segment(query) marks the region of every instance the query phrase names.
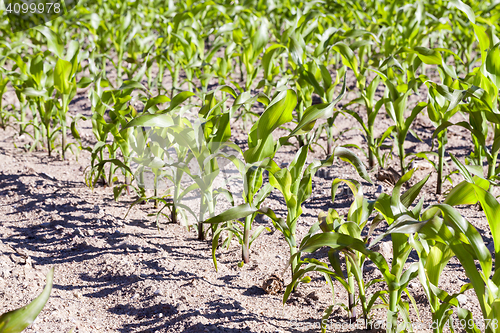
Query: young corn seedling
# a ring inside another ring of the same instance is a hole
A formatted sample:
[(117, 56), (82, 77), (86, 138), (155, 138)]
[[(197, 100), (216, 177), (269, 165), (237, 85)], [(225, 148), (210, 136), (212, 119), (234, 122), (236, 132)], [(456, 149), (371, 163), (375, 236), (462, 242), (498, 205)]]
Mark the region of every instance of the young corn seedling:
[[(164, 205), (156, 214), (156, 221), (158, 226), (160, 216), (164, 215), (163, 210), (168, 207), (170, 208), (170, 219), (172, 223), (180, 223), (188, 227), (188, 220), (185, 213), (186, 210), (195, 215), (189, 207), (181, 207), (182, 199), (193, 190), (194, 186), (186, 188), (181, 181), (185, 170), (183, 166), (188, 164), (193, 157), (188, 151), (188, 147), (176, 143), (175, 131), (192, 130), (191, 124), (182, 115), (186, 107), (181, 108), (179, 105), (194, 94), (187, 92), (183, 92), (175, 96), (172, 101), (166, 95), (159, 95), (146, 101), (142, 115), (134, 119), (126, 125), (126, 128), (134, 129), (134, 134), (129, 136), (130, 145), (134, 153), (130, 158), (139, 165), (135, 173), (138, 186), (138, 193), (139, 197), (131, 206), (143, 201), (154, 200), (156, 209), (161, 201)], [(154, 197), (147, 197), (145, 191), (145, 174), (150, 169), (154, 177)], [(173, 185), (165, 191), (164, 196), (159, 193), (159, 180), (169, 180)], [(170, 102), (169, 106), (161, 110), (159, 105)], [(167, 201), (166, 196), (172, 197), (172, 201)], [(178, 215), (182, 215), (183, 219), (179, 219)]]
[[(428, 288), (429, 298), (435, 312), (433, 316), (437, 319), (446, 320), (449, 313), (446, 311), (450, 304), (456, 307), (459, 318), (470, 323), (463, 328), (468, 332), (499, 332), (498, 322), (499, 318), (497, 308), (500, 301), (497, 292), (499, 286), (498, 277), (498, 266), (493, 267), (491, 254), (484, 243), (478, 231), (455, 209), (449, 204), (467, 204), (480, 202), (491, 229), (496, 256), (500, 251), (497, 215), (500, 213), (500, 205), (497, 201), (487, 190), (475, 184), (464, 181), (447, 195), (445, 203), (433, 205), (422, 213), (421, 219), (407, 219), (406, 223), (396, 226), (391, 232), (406, 232), (410, 229), (415, 232), (429, 244), (437, 244), (437, 254), (433, 259), (438, 261), (433, 269), (438, 270), (437, 266), (444, 264), (449, 254), (440, 255), (441, 250), (450, 249), (460, 262), (471, 284), (463, 286), (460, 292), (472, 287), (476, 294), (482, 312), (484, 323), (476, 326), (477, 319), (470, 324), (472, 317), (471, 313), (467, 310), (459, 308), (453, 300), (454, 296), (448, 295), (435, 286), (436, 277), (429, 276), (429, 270), (424, 278), (424, 289)], [(440, 306), (436, 302), (436, 296), (444, 302)], [(434, 332), (440, 332), (440, 326)], [(482, 331), (477, 327), (482, 325)], [(477, 267), (476, 260), (480, 266)]]
[[(267, 45), (269, 38), (268, 28), (269, 23), (265, 17), (258, 17), (253, 14), (242, 12), (239, 18), (239, 22), (243, 29), (239, 28), (233, 30), (233, 41), (239, 46), (240, 50), (239, 54), (237, 54), (240, 66), (240, 81), (245, 84), (244, 89), (240, 89), (241, 92), (251, 90), (254, 81), (259, 71), (261, 64), (257, 63), (265, 46)], [(240, 85), (233, 81), (238, 88)], [(245, 68), (245, 72), (243, 72), (242, 64)]]
[[(341, 34), (342, 31), (332, 30), (331, 34), (324, 37), (324, 43), (318, 45), (315, 54), (327, 53), (327, 60), (330, 59), (329, 55), (332, 51), (336, 57), (341, 58), (344, 66), (339, 69), (344, 72), (346, 67), (350, 68), (354, 73), (357, 87), (361, 96), (346, 104), (344, 111), (353, 117), (361, 125), (364, 132), (368, 146), (368, 159), (370, 168), (375, 167), (375, 156), (379, 157), (380, 152), (376, 143), (374, 132), (374, 126), (377, 115), (383, 103), (375, 101), (375, 94), (380, 81), (379, 77), (375, 77), (370, 84), (366, 85), (367, 77), (366, 73), (369, 61), (374, 61), (370, 57), (373, 40), (378, 43), (380, 43), (376, 35), (368, 31), (357, 29), (353, 29)], [(362, 116), (358, 113), (346, 108), (354, 104), (360, 104), (365, 106), (366, 110), (366, 121), (364, 121)], [(348, 39), (356, 38), (362, 36), (362, 40), (352, 41), (348, 46)], [(358, 50), (358, 56), (353, 52)], [(340, 73), (337, 73), (337, 80), (338, 80)], [(329, 75), (327, 70), (324, 76)], [(322, 68), (322, 73), (325, 72)]]
[[(19, 135), (25, 133), (31, 136), (33, 141), (30, 151), (35, 149), (46, 139), (49, 156), (51, 155), (53, 139), (51, 125), (53, 117), (52, 112), (54, 108), (54, 102), (47, 97), (55, 90), (51, 84), (51, 73), (49, 67), (45, 66), (43, 60), (50, 52), (46, 51), (44, 54), (38, 53), (31, 56), (22, 57), (19, 55), (11, 56), (15, 63), (13, 67), (14, 71), (9, 73), (15, 89), (17, 97), (21, 103), (21, 113), (18, 120), (20, 124), (20, 128)], [(31, 109), (32, 121), (28, 121), (27, 114), (27, 109)], [(28, 133), (27, 129), (30, 124), (33, 128), (33, 134)], [(47, 112), (45, 102), (48, 102), (47, 108)]]
[[(91, 168), (86, 180), (87, 183), (91, 188), (100, 177), (104, 178), (104, 168), (109, 163), (109, 174), (105, 181), (108, 186), (112, 186), (117, 179), (115, 172), (119, 167), (125, 177), (125, 186), (129, 194), (129, 186), (131, 182), (130, 157), (132, 150), (130, 146), (130, 137), (133, 133), (133, 129), (126, 125), (134, 118), (137, 117), (137, 112), (134, 106), (135, 98), (131, 95), (133, 91), (137, 91), (143, 94), (147, 94), (147, 89), (140, 83), (133, 81), (126, 81), (119, 89), (103, 91), (100, 86), (102, 79), (100, 75), (96, 80), (95, 90), (91, 91), (91, 97), (93, 113), (92, 117), (93, 133), (99, 141), (93, 148), (86, 148), (92, 153), (91, 162)], [(109, 121), (106, 121), (105, 116), (106, 111), (109, 111)], [(109, 134), (113, 137), (112, 143), (107, 142)], [(120, 151), (123, 158), (123, 161), (118, 158), (118, 151)], [(121, 192), (124, 187), (120, 187), (117, 191)], [(105, 148), (107, 151), (107, 160), (104, 152)]]
[[(449, 96), (449, 91), (443, 86), (429, 83), (429, 100), (427, 110), (429, 118), (435, 127), (438, 128), (445, 123), (449, 123), (450, 118), (459, 110), (458, 101), (456, 98), (449, 102), (443, 95)], [(442, 194), (443, 173), (445, 152), (445, 146), (448, 140), (446, 128), (437, 134), (438, 144), (438, 162), (436, 166), (437, 167), (438, 175), (436, 189), (436, 194)], [(458, 85), (458, 81), (455, 81), (455, 86)], [(443, 94), (439, 92), (443, 92)]]
[[(416, 274), (415, 266), (402, 273), (402, 266), (406, 261), (409, 250), (404, 244), (404, 237), (395, 236), (392, 241), (393, 247), (393, 258), (391, 268), (378, 258), (379, 253), (370, 251), (370, 247), (376, 244), (377, 240), (370, 242), (373, 232), (380, 222), (385, 220), (392, 224), (394, 216), (390, 207), (393, 203), (401, 211), (408, 211), (408, 207), (412, 204), (420, 192), (428, 177), (417, 183), (401, 196), (400, 191), (401, 185), (411, 177), (411, 171), (395, 186), (392, 196), (383, 194), (375, 201), (369, 201), (364, 198), (359, 183), (349, 180), (336, 179), (332, 184), (332, 199), (334, 199), (336, 190), (341, 182), (346, 182), (355, 196), (345, 221), (335, 210), (331, 210), (326, 214), (322, 214), (319, 218), (319, 222), (313, 226), (301, 242), (300, 251), (305, 248), (309, 252), (319, 248), (324, 240), (329, 241), (328, 246), (331, 247), (328, 256), (331, 270), (326, 264), (310, 258), (304, 258), (300, 260), (300, 264), (306, 264), (306, 268), (300, 268), (296, 270), (291, 283), (287, 288), (285, 300), (295, 283), (299, 282), (308, 272), (317, 271), (339, 281), (348, 293), (348, 304), (346, 308), (350, 314), (350, 319), (355, 321), (357, 317), (355, 310), (355, 283), (356, 283), (365, 322), (371, 323), (370, 312), (379, 298), (383, 301), (384, 306), (388, 308), (388, 321), (394, 325), (397, 321), (397, 309), (402, 310), (405, 323), (410, 321), (406, 305), (401, 300), (401, 295), (403, 291), (408, 294), (406, 286)], [(383, 279), (377, 279), (367, 283), (363, 277), (363, 268), (367, 259), (371, 259), (382, 272)], [(366, 297), (366, 291), (371, 285), (384, 280), (390, 290), (379, 290), (370, 296)], [(373, 221), (366, 235), (362, 235), (369, 218), (374, 209), (382, 212)], [(339, 253), (344, 253), (346, 264), (346, 273), (342, 272)], [(329, 317), (333, 309), (333, 305), (325, 310), (323, 321)], [(413, 209), (413, 213), (419, 213), (423, 200)], [(393, 283), (398, 283), (401, 288), (390, 292), (394, 287)], [(355, 242), (357, 246), (351, 246), (349, 242)], [(389, 300), (384, 296), (389, 294)]]
[(438, 287), (442, 273), (449, 261), (454, 255), (450, 247), (443, 243), (425, 240), (425, 238), (420, 237), (419, 241), (412, 244), (419, 254), (419, 279), (429, 303), (432, 316), (433, 330), (434, 333), (440, 333), (445, 331), (445, 327), (449, 325), (453, 325), (452, 321), (453, 307), (461, 320), (466, 320), (466, 325), (469, 329), (474, 328), (475, 325), (473, 321), (471, 312), (460, 307), (457, 297), (473, 287), (470, 283), (463, 285), (458, 293), (450, 294)]
[[(306, 268), (295, 269), (294, 273), (292, 277), (292, 282), (288, 285), (283, 299), (285, 303), (291, 292), (299, 281), (308, 280), (303, 276), (309, 272), (316, 271), (321, 272), (327, 278), (327, 282), (331, 283), (330, 279), (332, 278), (340, 282), (346, 290), (348, 294), (348, 305), (342, 304), (349, 314), (349, 318), (351, 322), (355, 322), (357, 318), (355, 307), (356, 303), (355, 298), (355, 282), (357, 282), (359, 296), (365, 321), (368, 322), (370, 310), (367, 304), (365, 290), (373, 283), (380, 282), (374, 279), (371, 283), (365, 284), (362, 276), (363, 268), (366, 257), (359, 253), (351, 251), (347, 248), (340, 251), (331, 249), (328, 254), (328, 258), (332, 269), (329, 269), (327, 265), (314, 259), (309, 258), (305, 258), (298, 260), (298, 267), (305, 263)], [(308, 234), (304, 238), (303, 242), (319, 231), (342, 233), (363, 241), (361, 234), (374, 208), (374, 202), (370, 202), (363, 197), (361, 185), (357, 181), (337, 179), (332, 184), (332, 197), (334, 198), (336, 190), (340, 182), (345, 182), (351, 189), (355, 198), (349, 210), (346, 221), (336, 210), (329, 209), (328, 213), (321, 212), (318, 217), (318, 222), (312, 226)], [(342, 272), (339, 253), (343, 253), (345, 259), (346, 275)], [(325, 310), (326, 315), (322, 318), (326, 320), (333, 309), (333, 305)]]
[[(214, 182), (220, 170), (217, 161), (217, 157), (224, 157), (223, 151), (225, 147), (237, 147), (229, 143), (230, 134), (229, 113), (221, 110), (219, 104), (211, 108), (202, 108), (199, 114), (205, 116), (204, 123), (197, 121), (191, 124), (181, 117), (172, 118), (167, 112), (172, 111), (172, 107), (179, 103), (182, 98), (186, 99), (194, 94), (186, 92), (178, 95), (172, 101), (170, 108), (165, 112), (153, 114), (146, 114), (136, 119), (127, 125), (128, 127), (137, 126), (147, 126), (162, 127), (168, 130), (161, 137), (152, 138), (159, 143), (163, 142), (167, 147), (163, 147), (166, 154), (168, 145), (174, 143), (180, 148), (176, 152), (188, 152), (189, 157), (183, 157), (179, 159), (183, 153), (177, 156), (177, 161), (164, 163), (158, 155), (155, 159), (159, 169), (167, 167), (172, 169), (172, 179), (176, 188), (178, 187), (183, 173), (190, 177), (194, 181), (182, 195), (177, 194), (179, 189), (174, 189), (174, 204), (191, 212), (195, 217), (198, 223), (198, 235), (200, 240), (204, 240), (206, 236), (206, 231), (202, 222), (214, 214), (217, 202), (217, 195), (224, 190), (214, 188)], [(200, 202), (198, 215), (194, 213), (194, 209), (181, 200), (186, 193), (197, 188), (200, 192)], [(188, 165), (189, 160), (193, 161), (195, 165)], [(226, 87), (225, 91), (236, 94)]]
[[(395, 125), (389, 127), (379, 140), (380, 144), (393, 132), (394, 145), (397, 146), (401, 174), (406, 173), (407, 169), (405, 162), (406, 153), (404, 148), (404, 144), (411, 125), (417, 115), (423, 111), (426, 107), (428, 103), (422, 102), (418, 103), (411, 111), (410, 116), (404, 116), (407, 109), (408, 99), (412, 90), (406, 86), (406, 90), (402, 92), (391, 82), (390, 77), (377, 70), (377, 74), (382, 78), (387, 88), (384, 100), (386, 111), (393, 121), (394, 121)], [(392, 69), (388, 66), (388, 73), (392, 73)], [(404, 89), (404, 85), (399, 87)]]
[[(434, 132), (433, 137), (438, 136), (449, 127), (455, 125), (467, 129), (471, 134), (474, 144), (475, 150), (471, 157), (474, 161), (476, 165), (481, 166), (485, 157), (488, 164), (486, 178), (491, 181), (495, 181), (498, 173), (497, 163), (498, 155), (500, 152), (500, 118), (497, 114), (498, 110), (498, 89), (496, 85), (500, 86), (500, 82), (496, 83), (490, 79), (494, 75), (485, 76), (481, 71), (477, 70), (473, 78), (473, 86), (467, 89), (444, 89), (444, 95), (449, 102), (454, 105), (460, 104), (460, 108), (469, 114), (469, 122), (463, 121), (455, 123), (448, 121), (442, 123)], [(491, 146), (487, 144), (488, 138), (488, 121), (493, 130), (493, 143)], [(500, 55), (500, 43), (487, 55), (496, 54), (495, 51)], [(464, 103), (463, 100), (468, 100), (468, 103)]]
[[(375, 102), (375, 94), (380, 81), (380, 77), (376, 76), (361, 93), (361, 97), (357, 98), (350, 102), (345, 106), (344, 112), (351, 116), (361, 125), (366, 137), (368, 146), (368, 155), (369, 167), (372, 168), (375, 166), (375, 158), (380, 159), (380, 145), (378, 145), (375, 137), (374, 128), (376, 118), (383, 104), (383, 98)], [(367, 122), (365, 122), (361, 116), (356, 112), (347, 108), (351, 105), (360, 103), (366, 107)]]
[[(316, 173), (319, 168), (331, 166), (336, 156), (353, 165), (360, 176), (367, 181), (370, 181), (363, 164), (357, 156), (345, 148), (340, 147), (336, 148), (331, 156), (327, 159), (323, 161), (315, 161), (305, 168), (305, 163), (309, 146), (304, 146), (298, 152), (294, 160), (289, 167), (282, 169), (275, 168), (270, 171), (269, 178), (270, 184), (281, 192), (285, 200), (287, 207), (287, 214), (286, 219), (278, 218), (272, 210), (268, 209), (264, 209), (266, 213), (272, 220), (274, 225), (284, 236), (290, 248), (290, 255), (292, 258), (297, 251), (296, 229), (298, 220), (302, 213), (302, 204), (312, 195), (312, 176)], [(292, 276), (296, 272), (298, 265), (298, 258), (294, 258), (291, 262)]]
[[(54, 87), (61, 99), (61, 104), (58, 110), (58, 115), (60, 126), (61, 124), (62, 140), (61, 150), (63, 161), (65, 158), (65, 152), (69, 146), (67, 143), (67, 114), (70, 102), (76, 94), (76, 90), (77, 86), (76, 81), (76, 72), (79, 65), (78, 62), (78, 53), (76, 52), (73, 56), (72, 62), (61, 59), (58, 59), (54, 70)], [(79, 48), (79, 44), (75, 42), (72, 49), (76, 50)]]
[[(206, 223), (217, 224), (242, 218), (245, 218), (240, 228), (233, 228), (229, 231), (236, 235), (242, 247), (242, 261), (247, 264), (250, 260), (250, 246), (263, 229), (256, 230), (252, 230), (252, 224), (259, 210), (262, 203), (272, 190), (272, 186), (268, 184), (263, 186), (263, 173), (266, 168), (272, 169), (277, 165), (271, 161), (277, 150), (281, 144), (281, 140), (277, 142), (273, 138), (272, 133), (275, 129), (293, 119), (292, 112), (296, 105), (297, 101), (296, 95), (293, 90), (285, 90), (277, 93), (271, 101), (262, 115), (253, 125), (248, 137), (248, 148), (243, 154), (244, 162), (239, 163), (235, 160), (233, 161), (243, 177), (244, 187), (243, 194), (244, 204), (231, 208), (225, 212), (220, 214), (205, 221)], [(215, 248), (213, 252), (214, 265), (216, 265), (215, 254)], [(216, 238), (214, 234), (214, 242)]]

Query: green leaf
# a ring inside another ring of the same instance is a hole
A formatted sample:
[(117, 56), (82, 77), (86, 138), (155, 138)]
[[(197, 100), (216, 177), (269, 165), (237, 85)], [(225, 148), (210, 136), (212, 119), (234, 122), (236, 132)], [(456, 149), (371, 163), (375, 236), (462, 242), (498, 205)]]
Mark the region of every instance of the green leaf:
[(73, 87), (70, 80), (70, 76), (72, 69), (72, 64), (68, 61), (62, 59), (58, 59), (54, 71), (54, 86), (58, 92), (64, 95), (68, 95), (72, 92)]
[[(345, 148), (341, 147), (336, 147), (331, 157), (338, 157), (342, 160), (349, 163), (355, 167), (359, 175), (365, 180), (370, 183), (372, 182), (361, 159), (357, 156), (351, 151)], [(328, 164), (330, 159), (326, 163)]]
[(497, 43), (488, 53), (486, 59), (485, 68), (487, 72), (488, 76), (493, 82), (498, 89), (500, 89), (500, 43)]
[(148, 100), (145, 107), (144, 106), (144, 111), (146, 111), (150, 109), (151, 107), (171, 101), (170, 98), (164, 95), (159, 95), (155, 97)]
[(469, 20), (473, 23), (477, 22), (476, 21), (474, 12), (471, 7), (465, 4), (460, 0), (450, 0), (450, 4), (452, 5), (466, 14)]
[(359, 67), (357, 58), (355, 54), (348, 45), (342, 42), (336, 42), (332, 47), (332, 49), (341, 54), (342, 60), (344, 64), (345, 65), (353, 70), (356, 77), (356, 79), (359, 75)]
[(0, 333), (17, 333), (21, 332), (30, 325), (31, 325), (43, 308), (48, 300), (51, 292), (53, 280), (54, 268), (51, 268), (47, 274), (47, 283), (42, 293), (38, 297), (25, 307), (5, 313), (0, 318)]
[(296, 94), (293, 90), (289, 89), (280, 93), (272, 100), (270, 105), (266, 109), (256, 124), (257, 126), (254, 125), (250, 134), (251, 141), (255, 142), (260, 139), (266, 139), (275, 129), (284, 124), (291, 121), (293, 119), (292, 112), (297, 103), (297, 98)]
[(370, 258), (374, 264), (378, 267), (387, 283), (394, 281), (395, 277), (390, 271), (389, 267), (384, 257), (380, 253), (371, 251), (366, 248), (364, 243), (360, 240), (350, 236), (338, 233), (328, 232), (314, 235), (301, 244), (300, 249), (301, 252), (306, 252), (311, 253), (322, 247), (327, 246), (336, 250), (340, 250), (347, 248), (360, 252)]
[(429, 178), (431, 174), (429, 174), (416, 184), (414, 185), (404, 193), (401, 197), (401, 203), (407, 208), (412, 204), (418, 195)]
[(192, 92), (187, 91), (183, 91), (172, 98), (172, 100), (168, 109), (163, 112), (168, 112), (172, 110), (182, 103), (183, 102), (190, 97), (194, 96), (196, 95)]
[(442, 63), (442, 59), (441, 55), (438, 51), (424, 47), (418, 46), (414, 48), (418, 56), (422, 61), (422, 62), (426, 64), (441, 65)]
[(216, 224), (218, 223), (235, 220), (249, 216), (259, 210), (247, 203), (235, 207), (233, 207), (218, 215), (214, 217), (207, 219), (204, 223)]
[(477, 197), (486, 216), (491, 232), (493, 238), (496, 256), (499, 255), (500, 251), (500, 205), (493, 195), (484, 189), (474, 184), (473, 186)]
[(328, 118), (332, 117), (333, 113), (334, 107), (345, 95), (346, 91), (346, 75), (345, 73), (342, 89), (339, 95), (335, 100), (330, 103), (315, 104), (309, 107), (305, 110), (303, 115), (300, 121), (297, 125), (295, 129), (289, 134), (291, 135), (302, 134), (306, 131), (301, 130), (304, 128), (308, 128), (317, 120), (323, 118)]
[(61, 40), (57, 34), (46, 26), (38, 26), (34, 28), (34, 29), (38, 31), (47, 38), (47, 46), (49, 50), (55, 54), (58, 58), (63, 59), (64, 57), (63, 52), (64, 54), (64, 46), (61, 41)]
[(144, 114), (134, 119), (128, 123), (124, 128), (135, 127), (139, 126), (158, 127), (169, 127), (176, 126), (171, 116), (167, 114)]

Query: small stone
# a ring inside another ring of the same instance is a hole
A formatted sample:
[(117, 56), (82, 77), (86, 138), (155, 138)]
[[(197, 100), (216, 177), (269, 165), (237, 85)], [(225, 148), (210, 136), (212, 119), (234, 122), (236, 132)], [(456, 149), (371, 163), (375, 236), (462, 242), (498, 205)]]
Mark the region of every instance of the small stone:
[(76, 291), (76, 289), (73, 293), (74, 297), (75, 297), (79, 299), (83, 297), (82, 293), (80, 291)]
[(91, 237), (95, 235), (95, 234), (94, 230), (87, 230), (87, 235)]
[(164, 294), (164, 293), (161, 289), (157, 289), (154, 293), (154, 295), (163, 296)]
[(315, 291), (314, 291), (310, 293), (306, 296), (306, 297), (314, 301), (318, 301), (319, 299), (319, 297)]
[(419, 286), (419, 284), (415, 282), (412, 282), (409, 284), (410, 288), (415, 289), (417, 289)]
[(138, 293), (134, 294), (131, 298), (131, 300), (135, 300), (139, 298), (140, 295)]
[(282, 291), (284, 287), (284, 283), (282, 278), (276, 275), (272, 275), (271, 277), (264, 281), (262, 289), (267, 293), (273, 295), (275, 295)]
[(458, 302), (462, 306), (466, 304), (468, 300), (466, 295), (462, 294), (456, 297)]
[(387, 260), (391, 258), (392, 258), (392, 245), (388, 242), (384, 242), (380, 244), (380, 252), (385, 258)]
[(278, 255), (275, 256), (279, 259), (283, 259), (283, 257), (282, 256), (278, 254)]
[(0, 271), (0, 277), (4, 278), (5, 279), (9, 278), (11, 275), (11, 274), (10, 270), (6, 269), (2, 269), (4, 270)]
[(163, 317), (163, 313), (159, 313), (158, 316), (158, 318), (162, 318)]

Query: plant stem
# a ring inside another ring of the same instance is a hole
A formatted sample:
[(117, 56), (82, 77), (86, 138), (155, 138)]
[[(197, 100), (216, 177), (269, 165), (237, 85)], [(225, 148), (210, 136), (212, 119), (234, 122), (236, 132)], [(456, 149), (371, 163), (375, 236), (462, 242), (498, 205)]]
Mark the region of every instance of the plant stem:
[(203, 195), (202, 197), (202, 201), (200, 207), (200, 215), (198, 225), (198, 240), (202, 241), (206, 238), (204, 226), (202, 220), (203, 222), (203, 216), (205, 209), (206, 203), (206, 199)]
[(351, 291), (348, 295), (348, 306), (350, 318), (349, 319), (351, 323), (357, 322), (356, 321), (357, 317), (355, 307), (355, 292), (354, 294), (355, 286), (355, 280), (351, 270), (351, 265), (352, 265), (347, 259), (346, 261), (346, 269), (348, 276), (348, 283)]
[(67, 95), (63, 95), (62, 98), (62, 108), (60, 117), (61, 119), (62, 142), (62, 148), (61, 146), (62, 155), (62, 159), (65, 160), (66, 143), (67, 139), (66, 116), (68, 109), (69, 104), (68, 97)]
[(398, 140), (398, 149), (400, 164), (401, 171), (401, 175), (404, 175), (406, 172), (406, 168), (404, 164), (405, 151), (404, 148), (404, 141)]
[[(496, 166), (499, 152), (498, 148), (497, 150), (491, 152), (491, 159), (488, 164), (488, 180), (492, 180), (490, 179), (495, 176), (496, 170)], [(495, 124), (494, 127), (494, 141), (495, 143), (500, 136), (500, 125)], [(491, 193), (493, 187), (491, 185), (489, 189), (490, 193)]]
[(244, 243), (242, 247), (242, 261), (245, 263), (249, 263), (249, 239), (253, 217), (253, 215), (248, 215), (250, 216), (245, 217), (244, 230), (243, 241)]
[(444, 162), (445, 145), (446, 141), (446, 130), (439, 134), (439, 138), (438, 157), (439, 157), (438, 164), (438, 176), (437, 183), (436, 194), (441, 194), (442, 192), (442, 182)]
[[(290, 249), (290, 257), (292, 258), (297, 252), (297, 248), (295, 234), (292, 234), (289, 241)], [(298, 257), (296, 256), (291, 262), (291, 276), (292, 278), (297, 269), (298, 263)], [(295, 284), (294, 288), (294, 292), (295, 291), (297, 284)]]
[(397, 289), (393, 290), (389, 287), (389, 308), (387, 312), (387, 328), (386, 332), (389, 333), (395, 333), (397, 330), (397, 320), (398, 316), (397, 307), (398, 290)]
[(373, 135), (374, 128), (374, 124), (369, 122), (368, 126), (368, 130), (367, 137), (368, 144), (369, 162), (369, 167), (372, 168), (375, 166), (375, 159), (373, 150), (375, 149), (375, 143)]

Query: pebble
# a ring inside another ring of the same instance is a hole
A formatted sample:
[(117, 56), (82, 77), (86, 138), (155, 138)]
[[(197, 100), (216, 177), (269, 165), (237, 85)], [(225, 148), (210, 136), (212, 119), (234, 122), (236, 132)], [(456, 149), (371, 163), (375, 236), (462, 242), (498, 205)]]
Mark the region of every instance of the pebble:
[(387, 260), (391, 258), (392, 258), (392, 244), (391, 246), (390, 242), (382, 242), (380, 245), (380, 252), (385, 258)]
[(164, 294), (162, 290), (161, 289), (157, 289), (154, 293), (156, 295), (163, 296)]
[(415, 282), (412, 282), (408, 285), (413, 289), (417, 289), (419, 286), (419, 284)]
[(318, 301), (319, 299), (319, 297), (315, 291), (314, 291), (310, 293), (306, 296), (306, 297), (314, 301)]
[(462, 294), (456, 297), (458, 302), (462, 306), (466, 304), (468, 300), (466, 295)]
[(159, 313), (158, 316), (158, 318), (162, 318), (163, 317), (163, 313)]

